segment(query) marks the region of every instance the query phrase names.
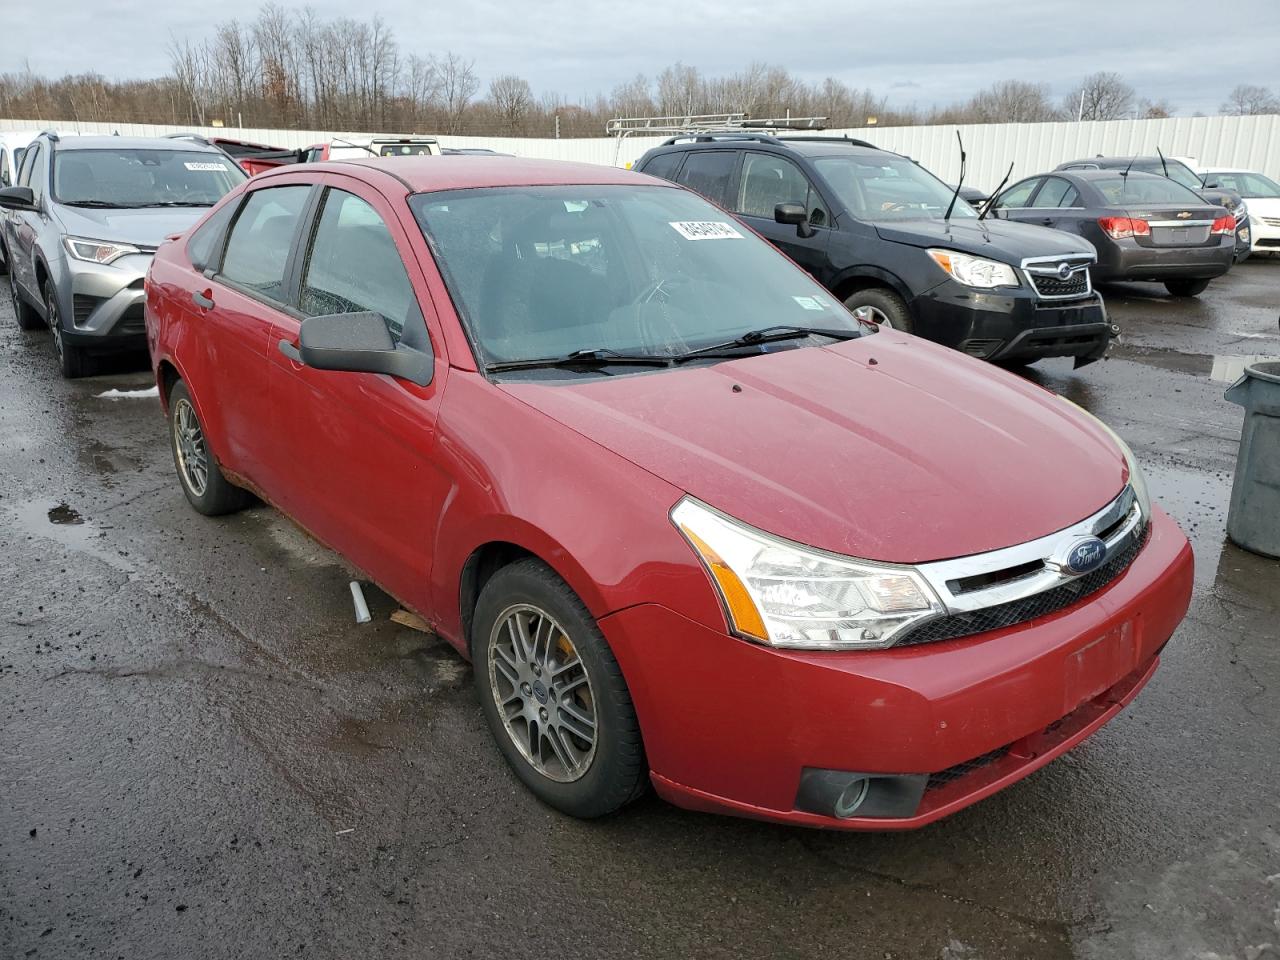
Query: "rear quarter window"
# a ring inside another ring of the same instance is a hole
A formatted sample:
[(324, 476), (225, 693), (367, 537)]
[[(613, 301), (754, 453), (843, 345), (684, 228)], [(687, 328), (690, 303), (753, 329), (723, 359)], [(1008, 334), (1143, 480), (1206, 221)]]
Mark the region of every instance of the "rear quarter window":
[(729, 181), (735, 168), (738, 152), (731, 150), (704, 150), (689, 154), (676, 180), (712, 201), (723, 206), (726, 202)]
[(675, 180), (676, 173), (684, 156), (680, 151), (655, 155), (642, 169), (643, 173), (671, 181)]

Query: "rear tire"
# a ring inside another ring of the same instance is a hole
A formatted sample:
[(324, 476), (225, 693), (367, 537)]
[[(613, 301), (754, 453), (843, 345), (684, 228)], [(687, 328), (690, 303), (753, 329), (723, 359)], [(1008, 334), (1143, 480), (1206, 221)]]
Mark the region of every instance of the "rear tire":
[(206, 516), (217, 516), (237, 511), (248, 505), (252, 498), (248, 492), (230, 483), (220, 469), (208, 445), (189, 391), (182, 381), (178, 381), (171, 390), (169, 396), (169, 432), (174, 462), (183, 491), (193, 508)]
[(1164, 283), (1169, 294), (1174, 297), (1183, 298), (1197, 296), (1209, 287), (1210, 279), (1185, 280), (1171, 280)]
[(867, 288), (856, 292), (845, 299), (844, 304), (858, 319), (901, 332), (912, 333), (914, 329), (914, 323), (906, 303), (893, 291), (882, 288)]
[(51, 332), (56, 356), (62, 376), (67, 379), (75, 379), (88, 375), (91, 371), (91, 360), (83, 348), (66, 342), (64, 335), (54, 286), (52, 280), (46, 278), (43, 289), (46, 313), (46, 321)]
[(498, 748), (518, 778), (543, 802), (573, 817), (593, 818), (611, 814), (640, 796), (648, 786), (648, 770), (639, 727), (627, 684), (604, 636), (584, 604), (552, 570), (540, 561), (529, 557), (501, 569), (490, 578), (481, 591), (471, 629), (471, 649), (475, 682), (482, 709)]
[(26, 332), (41, 329), (44, 325), (39, 313), (23, 298), (19, 290), (16, 276), (10, 269), (9, 276), (9, 287), (12, 306), (18, 327)]

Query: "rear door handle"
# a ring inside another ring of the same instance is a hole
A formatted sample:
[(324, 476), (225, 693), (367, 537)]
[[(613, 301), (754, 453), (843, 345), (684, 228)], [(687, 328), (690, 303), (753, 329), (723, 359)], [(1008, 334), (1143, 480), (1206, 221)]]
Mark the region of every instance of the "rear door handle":
[(1048, 217), (1044, 217), (1046, 218), (1042, 218), (1042, 224), (1049, 226), (1055, 222), (1054, 218)]
[(193, 291), (191, 295), (193, 302), (198, 306), (205, 309), (209, 309), (214, 307), (214, 301), (212, 298), (212, 289), (203, 292), (199, 291)]

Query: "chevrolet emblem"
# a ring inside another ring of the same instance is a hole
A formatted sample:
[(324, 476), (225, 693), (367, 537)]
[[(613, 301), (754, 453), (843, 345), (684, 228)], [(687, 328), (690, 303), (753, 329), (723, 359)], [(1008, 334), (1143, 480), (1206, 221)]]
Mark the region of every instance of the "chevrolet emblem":
[(1179, 212), (1176, 216), (1180, 219), (1189, 219), (1192, 215), (1192, 213), (1188, 211)]

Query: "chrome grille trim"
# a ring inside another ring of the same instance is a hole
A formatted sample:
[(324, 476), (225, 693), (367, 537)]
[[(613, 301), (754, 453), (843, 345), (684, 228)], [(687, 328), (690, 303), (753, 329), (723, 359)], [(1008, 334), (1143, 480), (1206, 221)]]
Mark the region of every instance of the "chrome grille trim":
[[(1145, 521), (1134, 491), (1127, 485), (1120, 495), (1105, 507), (1091, 516), (1065, 529), (1029, 542), (982, 554), (918, 565), (917, 569), (933, 588), (949, 613), (975, 611), (1034, 596), (1079, 578), (1058, 568), (1051, 560), (1064, 543), (1074, 538), (1094, 536), (1110, 530), (1105, 540), (1109, 557), (1126, 546), (1135, 533), (1143, 529)], [(1044, 564), (1040, 569), (984, 588), (955, 592), (949, 583), (984, 575), (998, 575), (1001, 571), (1024, 567), (1037, 562)]]
[[(1036, 291), (1038, 298), (1045, 300), (1059, 300), (1080, 299), (1091, 295), (1093, 291), (1088, 269), (1097, 259), (1091, 254), (1070, 254), (1057, 256), (1028, 258), (1021, 260), (1021, 268), (1031, 288)], [(1074, 278), (1083, 270), (1085, 283), (1083, 291), (1075, 291), (1065, 294), (1046, 294), (1041, 292), (1036, 283), (1036, 277), (1043, 277), (1062, 282), (1057, 268), (1063, 261), (1072, 266), (1067, 280)]]

